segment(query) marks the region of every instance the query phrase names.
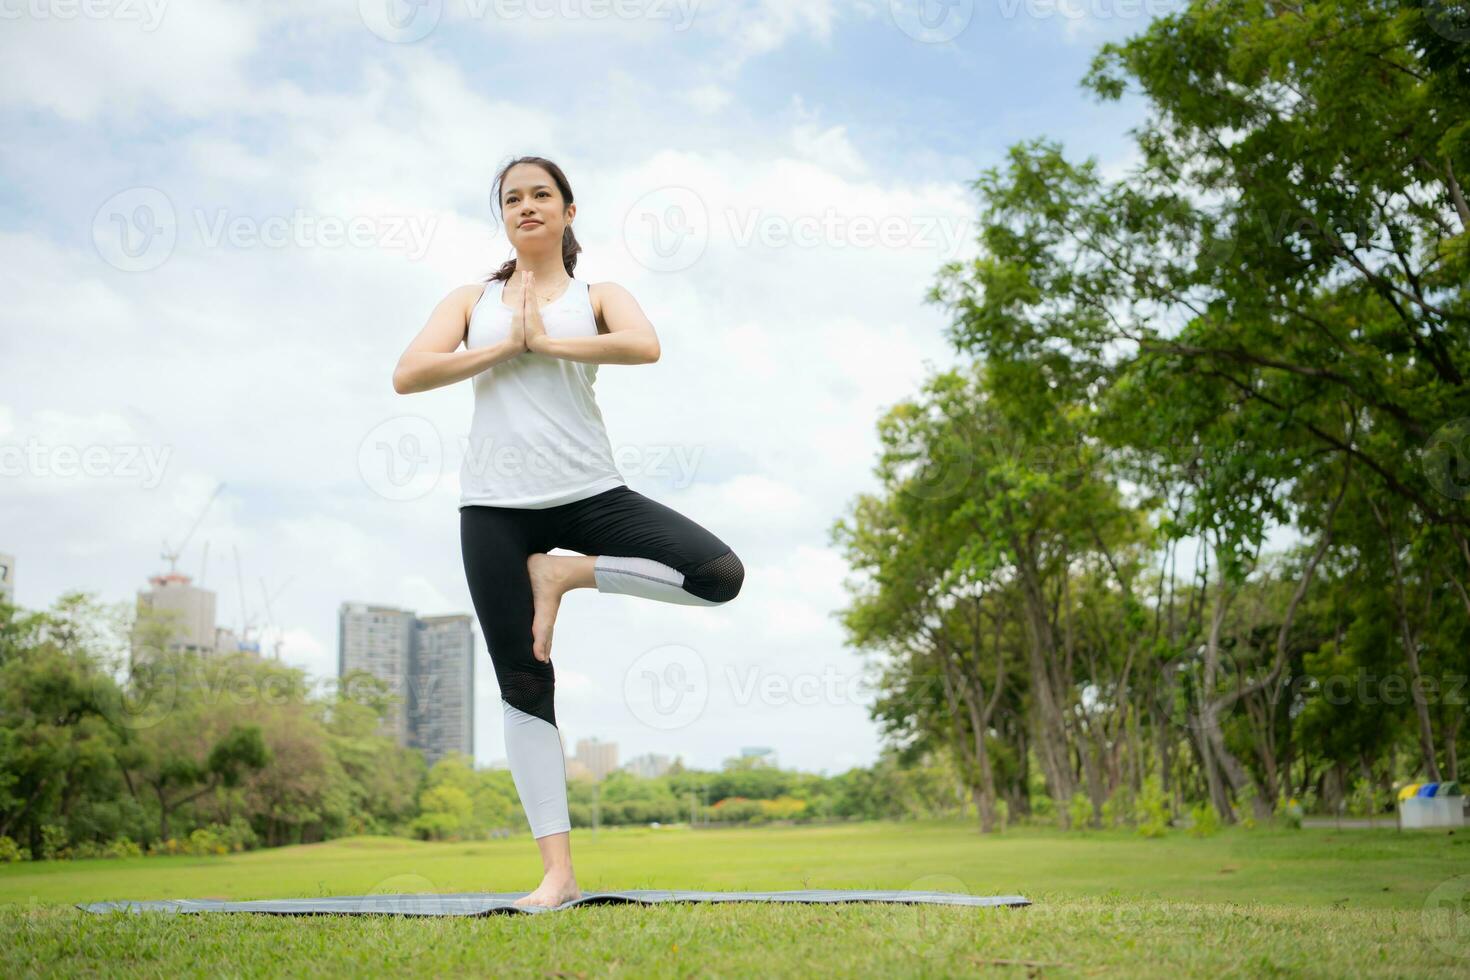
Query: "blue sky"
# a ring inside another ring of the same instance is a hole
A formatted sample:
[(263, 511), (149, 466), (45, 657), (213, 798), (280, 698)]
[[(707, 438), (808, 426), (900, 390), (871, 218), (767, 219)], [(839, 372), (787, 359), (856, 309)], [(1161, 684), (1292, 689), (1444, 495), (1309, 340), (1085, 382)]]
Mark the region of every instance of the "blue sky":
[[(324, 677), (335, 668), (336, 608), (343, 599), (398, 604), (429, 614), (471, 611), (459, 557), (455, 444), (469, 429), (468, 385), (399, 397), (388, 382), (398, 356), (443, 294), (499, 265), (509, 252), (486, 201), (497, 164), (523, 152), (557, 159), (578, 194), (579, 279), (620, 282), (635, 295), (659, 332), (664, 357), (655, 365), (602, 367), (596, 387), (611, 438), (637, 461), (627, 483), (703, 523), (742, 553), (748, 582), (737, 602), (712, 610), (581, 592), (567, 596), (557, 630), (558, 717), (569, 747), (584, 736), (619, 741), (622, 759), (653, 750), (712, 767), (744, 745), (772, 745), (783, 764), (832, 772), (873, 761), (880, 744), (859, 690), (863, 663), (832, 620), (847, 572), (826, 534), (857, 494), (871, 489), (878, 413), (916, 390), (929, 368), (951, 364), (941, 312), (919, 302), (942, 261), (973, 256), (971, 181), (1017, 141), (1046, 135), (1120, 177), (1134, 156), (1127, 129), (1141, 121), (1138, 101), (1099, 105), (1077, 85), (1100, 42), (1141, 31), (1156, 4), (953, 4), (970, 21), (948, 40), (924, 43), (903, 30), (907, 7), (885, 3), (702, 2), (682, 31), (671, 6), (628, 2), (623, 19), (587, 14), (610, 5), (562, 2), (582, 17), (473, 16), (470, 0), (442, 3), (433, 31), (411, 43), (392, 43), (370, 29), (394, 1), (153, 4), (157, 20), (137, 19), (138, 4), (102, 4), (100, 18), (65, 18), (41, 0), (28, 0), (0, 34), (8, 77), (0, 96), (0, 285), (0, 451), (91, 449), (110, 462), (91, 476), (32, 458), (0, 475), (0, 550), (16, 554), (20, 602), (42, 608), (73, 587), (127, 601), (159, 566), (160, 540), (180, 538), (220, 481), (226, 483), (180, 564), (197, 576), (206, 540), (223, 625), (239, 618), (230, 549), (239, 548), (248, 582), (289, 583), (274, 605), (286, 659)], [(647, 724), (618, 694), (635, 663), (668, 645), (688, 650), (706, 672), (708, 706), (677, 729)], [(423, 425), (443, 452), (419, 496), (396, 500), (362, 447)], [(703, 215), (706, 244), (665, 269), (650, 262), (638, 219), (665, 214), (670, 199)], [(504, 755), (494, 677), (480, 640), (477, 755), (483, 763)], [(802, 218), (835, 217), (839, 230), (791, 243)], [(320, 233), (321, 222), (358, 223), (363, 239), (343, 245)], [(167, 460), (155, 479), (123, 462), (130, 448)], [(851, 234), (862, 221), (884, 223), (898, 237), (876, 246)], [(695, 464), (685, 473), (652, 462), (673, 448)], [(742, 243), (734, 232), (752, 221), (775, 237)], [(143, 220), (174, 232), (138, 238)], [(743, 686), (750, 677), (771, 682), (764, 696)]]

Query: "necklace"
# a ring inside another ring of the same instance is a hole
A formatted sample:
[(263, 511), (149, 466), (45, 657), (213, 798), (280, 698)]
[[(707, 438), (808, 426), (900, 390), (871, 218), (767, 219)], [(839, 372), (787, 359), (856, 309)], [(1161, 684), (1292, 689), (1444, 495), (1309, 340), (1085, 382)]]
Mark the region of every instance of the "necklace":
[[(552, 297), (541, 294), (538, 290), (535, 294), (542, 302), (547, 303), (552, 302)], [(563, 285), (562, 293), (568, 287), (572, 277), (568, 277), (568, 278)], [(518, 280), (515, 288), (521, 288)]]

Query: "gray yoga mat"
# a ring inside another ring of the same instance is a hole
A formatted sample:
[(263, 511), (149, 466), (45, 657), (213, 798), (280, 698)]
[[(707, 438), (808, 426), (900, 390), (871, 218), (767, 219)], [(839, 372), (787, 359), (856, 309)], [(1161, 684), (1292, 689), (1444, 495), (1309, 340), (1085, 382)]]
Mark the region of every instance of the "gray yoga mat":
[(521, 908), (511, 904), (528, 892), (378, 895), (241, 901), (193, 900), (118, 901), (80, 904), (76, 907), (96, 914), (116, 911), (181, 913), (244, 912), (284, 915), (349, 914), (380, 914), (410, 916), (480, 916), (505, 912), (534, 913), (563, 910), (583, 905), (676, 902), (776, 902), (823, 903), (870, 902), (913, 904), (940, 904), (983, 907), (1009, 907), (1030, 905), (1024, 896), (978, 896), (961, 893), (934, 891), (807, 890), (762, 892), (732, 892), (638, 889), (584, 894), (583, 898), (551, 908)]

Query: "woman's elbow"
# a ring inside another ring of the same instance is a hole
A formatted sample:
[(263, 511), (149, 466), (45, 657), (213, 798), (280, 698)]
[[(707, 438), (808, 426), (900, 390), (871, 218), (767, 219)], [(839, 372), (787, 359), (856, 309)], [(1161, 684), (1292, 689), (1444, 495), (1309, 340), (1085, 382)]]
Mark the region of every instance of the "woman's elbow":
[(647, 347), (645, 354), (645, 363), (656, 363), (660, 358), (661, 354), (661, 350), (657, 341), (655, 341)]
[(412, 385), (410, 378), (401, 363), (393, 372), (392, 381), (393, 388), (396, 393), (401, 395), (411, 393), (416, 390)]

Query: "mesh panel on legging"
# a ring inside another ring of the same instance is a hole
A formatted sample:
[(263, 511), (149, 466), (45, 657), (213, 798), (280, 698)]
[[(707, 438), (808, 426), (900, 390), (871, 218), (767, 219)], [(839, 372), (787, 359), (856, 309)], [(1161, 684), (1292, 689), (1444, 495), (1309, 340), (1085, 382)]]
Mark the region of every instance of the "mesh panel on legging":
[[(551, 664), (537, 662), (537, 666), (508, 665), (498, 673), (498, 681), (503, 699), (516, 708), (526, 713), (543, 719), (552, 725), (556, 724), (554, 709), (554, 672)], [(528, 636), (526, 643), (531, 644)]]
[(685, 575), (684, 586), (685, 590), (702, 598), (717, 602), (729, 601), (737, 596), (743, 583), (744, 567), (738, 556), (731, 550), (722, 555), (703, 563)]

